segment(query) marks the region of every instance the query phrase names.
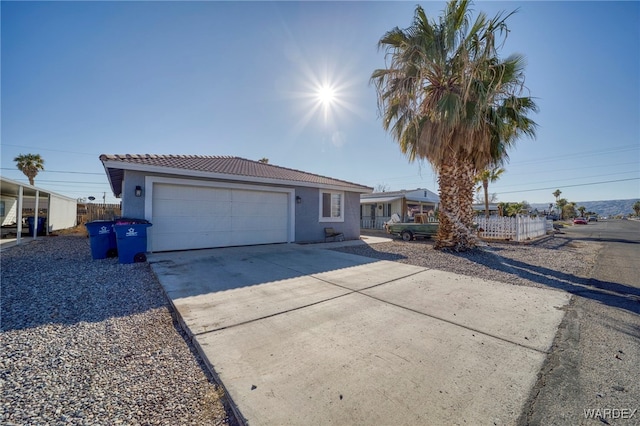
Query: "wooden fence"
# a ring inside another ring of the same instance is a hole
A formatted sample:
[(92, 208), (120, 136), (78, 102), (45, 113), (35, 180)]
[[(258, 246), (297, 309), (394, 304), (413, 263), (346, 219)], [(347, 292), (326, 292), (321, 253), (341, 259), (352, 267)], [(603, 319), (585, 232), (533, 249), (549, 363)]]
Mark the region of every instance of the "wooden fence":
[(488, 218), (482, 217), (477, 217), (479, 236), (489, 239), (524, 241), (544, 235), (549, 231), (553, 229), (552, 222), (542, 218), (532, 218), (527, 216), (505, 217), (493, 217)]
[(79, 225), (96, 220), (113, 220), (117, 217), (121, 216), (121, 204), (78, 204), (77, 211), (77, 223)]

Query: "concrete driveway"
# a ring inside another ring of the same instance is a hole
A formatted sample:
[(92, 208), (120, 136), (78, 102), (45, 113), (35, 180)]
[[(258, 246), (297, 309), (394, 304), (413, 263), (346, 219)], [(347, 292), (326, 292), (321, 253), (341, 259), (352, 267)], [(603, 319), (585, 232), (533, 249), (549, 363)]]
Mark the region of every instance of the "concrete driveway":
[(558, 291), (509, 285), (388, 261), (382, 261), (310, 246), (289, 244), (151, 254), (148, 258), (152, 268), (172, 302), (184, 326), (212, 370), (218, 376), (245, 421), (250, 425), (491, 424), (512, 424), (516, 422), (554, 338), (570, 296)]

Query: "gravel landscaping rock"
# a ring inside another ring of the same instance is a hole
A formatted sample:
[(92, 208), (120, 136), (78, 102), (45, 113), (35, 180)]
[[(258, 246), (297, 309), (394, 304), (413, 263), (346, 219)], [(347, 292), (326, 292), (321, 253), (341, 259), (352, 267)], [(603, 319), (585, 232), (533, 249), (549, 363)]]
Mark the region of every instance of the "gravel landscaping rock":
[(567, 291), (575, 291), (582, 285), (588, 285), (588, 277), (595, 264), (600, 245), (596, 243), (577, 242), (557, 235), (552, 237), (528, 244), (498, 243), (485, 243), (477, 250), (461, 253), (433, 250), (433, 240), (416, 240), (407, 242), (400, 240), (370, 245), (349, 246), (335, 249), (341, 251), (383, 260), (388, 260), (492, 280), (511, 284), (560, 289)]
[(172, 316), (166, 297), (147, 263), (119, 264), (117, 259), (91, 260), (88, 238), (80, 236), (59, 236), (42, 238), (1, 251), (1, 325), (0, 382), (1, 394), (0, 423), (6, 425), (74, 424), (79, 425), (203, 425), (221, 425), (236, 424), (230, 410), (226, 410), (224, 392), (212, 380), (198, 355)]
[[(170, 425), (219, 425), (236, 424), (230, 409), (226, 408), (224, 392), (214, 382), (200, 358), (173, 317), (166, 297), (147, 263), (119, 264), (117, 259), (91, 260), (88, 238), (79, 236), (60, 236), (43, 238), (2, 251), (0, 386), (1, 392), (0, 423), (10, 425), (72, 424), (83, 425)], [(586, 281), (600, 247), (597, 243), (572, 242), (560, 235), (531, 245), (487, 244), (482, 249), (467, 253), (433, 251), (431, 240), (398, 241), (335, 249), (378, 259), (390, 260), (518, 285), (554, 288), (571, 291)]]

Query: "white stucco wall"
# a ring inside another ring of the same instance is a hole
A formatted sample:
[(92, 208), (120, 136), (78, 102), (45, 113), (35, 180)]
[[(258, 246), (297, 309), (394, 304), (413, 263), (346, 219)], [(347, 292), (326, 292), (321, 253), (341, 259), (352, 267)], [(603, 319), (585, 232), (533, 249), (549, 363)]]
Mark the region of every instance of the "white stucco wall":
[(50, 197), (50, 204), (48, 222), (48, 231), (52, 231), (70, 228), (75, 226), (77, 221), (77, 201), (69, 198), (52, 195)]

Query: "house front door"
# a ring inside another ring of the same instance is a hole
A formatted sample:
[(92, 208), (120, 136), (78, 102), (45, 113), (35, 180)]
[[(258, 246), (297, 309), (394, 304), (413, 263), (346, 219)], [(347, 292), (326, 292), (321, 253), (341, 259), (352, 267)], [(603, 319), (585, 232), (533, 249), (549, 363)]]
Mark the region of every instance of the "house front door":
[(374, 204), (373, 203), (370, 207), (370, 217), (372, 222), (372, 226), (374, 226), (375, 228), (376, 210), (376, 205)]

